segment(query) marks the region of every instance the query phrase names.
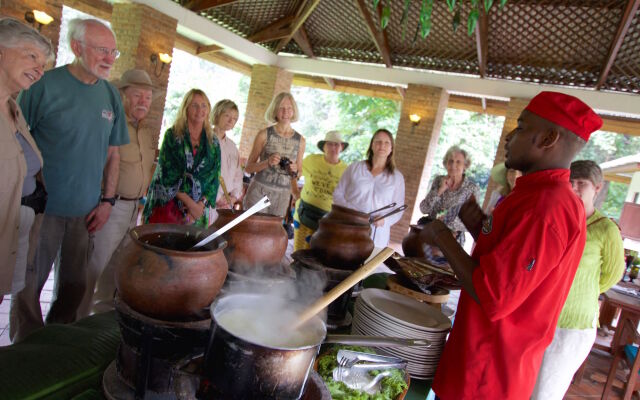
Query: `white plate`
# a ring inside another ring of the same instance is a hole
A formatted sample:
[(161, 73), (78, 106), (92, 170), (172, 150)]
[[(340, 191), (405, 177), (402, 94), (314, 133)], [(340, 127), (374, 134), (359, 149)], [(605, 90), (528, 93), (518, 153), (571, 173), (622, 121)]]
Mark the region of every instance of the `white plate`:
[(447, 330), (451, 328), (451, 321), (441, 312), (427, 304), (418, 301), (407, 296), (386, 290), (370, 288), (362, 291), (358, 298), (377, 313), (398, 323), (404, 324), (419, 330)]

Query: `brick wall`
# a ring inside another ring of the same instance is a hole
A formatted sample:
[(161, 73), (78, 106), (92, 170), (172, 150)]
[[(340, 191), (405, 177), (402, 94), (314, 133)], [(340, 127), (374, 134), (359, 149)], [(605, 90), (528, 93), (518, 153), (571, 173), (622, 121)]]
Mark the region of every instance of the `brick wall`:
[[(511, 98), (511, 99), (507, 107), (503, 129), (494, 160), (494, 166), (499, 163), (504, 162), (505, 158), (505, 149), (506, 137), (511, 131), (517, 127), (517, 121), (522, 111), (529, 103), (530, 99), (518, 98)], [(490, 178), (482, 208), (485, 209), (491, 196), (491, 193), (498, 188), (498, 185)]]
[[(34, 9), (43, 11), (55, 19), (49, 25), (41, 27), (41, 33), (52, 41), (56, 55), (59, 41), (60, 27), (62, 15), (62, 6), (63, 2), (60, 0), (2, 0), (0, 3), (0, 16), (9, 16), (27, 24), (24, 18), (26, 12)], [(52, 65), (54, 67), (55, 61)]]
[(252, 147), (254, 139), (257, 133), (268, 125), (265, 120), (264, 115), (273, 97), (281, 92), (290, 92), (293, 77), (293, 73), (284, 70), (276, 67), (257, 64), (252, 67), (251, 82), (248, 97), (247, 105), (239, 148), (240, 156), (244, 158), (248, 157)]
[(159, 52), (172, 54), (176, 36), (177, 20), (163, 14), (145, 5), (116, 3), (113, 7), (111, 19), (112, 27), (116, 34), (118, 48), (121, 54), (110, 74), (112, 79), (119, 78), (124, 71), (134, 68), (146, 70), (154, 84), (162, 90), (163, 94), (154, 100), (144, 124), (150, 128), (156, 145), (159, 137), (171, 64), (165, 66), (160, 74), (160, 67), (156, 70), (159, 76), (154, 73), (154, 68), (151, 64), (150, 56)]
[[(408, 207), (400, 221), (391, 228), (391, 241), (400, 243), (408, 231), (410, 221), (415, 221), (420, 214), (419, 209), (419, 202), (426, 196), (427, 188), (436, 147), (440, 133), (443, 116), (448, 102), (449, 95), (444, 89), (420, 85), (410, 84), (407, 89), (402, 104), (401, 114), (397, 132), (395, 148), (395, 157), (396, 163), (405, 180), (405, 201)], [(413, 127), (409, 118), (409, 114), (417, 114), (422, 117), (419, 125)]]

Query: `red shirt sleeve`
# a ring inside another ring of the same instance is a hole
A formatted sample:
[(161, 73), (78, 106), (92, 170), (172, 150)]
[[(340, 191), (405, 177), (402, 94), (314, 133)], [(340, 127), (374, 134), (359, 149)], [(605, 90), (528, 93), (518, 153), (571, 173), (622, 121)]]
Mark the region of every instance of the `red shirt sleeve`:
[(506, 223), (502, 232), (484, 238), (498, 244), (492, 250), (479, 257), (479, 264), (473, 272), (473, 284), (479, 299), (481, 307), (491, 321), (499, 320), (510, 314), (519, 307), (544, 280), (553, 269), (557, 268), (566, 247), (566, 241), (561, 238), (554, 223), (543, 218), (530, 210), (521, 215), (512, 215), (507, 218), (515, 223)]

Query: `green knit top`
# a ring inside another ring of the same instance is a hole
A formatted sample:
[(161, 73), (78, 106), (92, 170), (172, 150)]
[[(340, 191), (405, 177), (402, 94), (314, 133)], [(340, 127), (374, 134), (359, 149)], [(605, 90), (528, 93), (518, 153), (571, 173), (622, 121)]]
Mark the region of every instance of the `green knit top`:
[(557, 327), (571, 329), (585, 329), (597, 327), (598, 310), (598, 295), (606, 291), (621, 279), (625, 265), (622, 238), (618, 227), (608, 218), (597, 210), (587, 219), (587, 236), (584, 251), (568, 296), (560, 315)]

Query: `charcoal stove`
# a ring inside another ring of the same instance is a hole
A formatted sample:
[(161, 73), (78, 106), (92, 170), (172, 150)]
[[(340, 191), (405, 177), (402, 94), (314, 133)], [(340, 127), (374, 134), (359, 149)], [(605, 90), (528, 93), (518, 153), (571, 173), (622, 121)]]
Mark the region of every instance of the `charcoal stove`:
[(120, 400), (136, 399), (154, 400), (194, 398), (200, 379), (197, 372), (198, 366), (194, 360), (199, 359), (204, 352), (207, 345), (211, 321), (208, 310), (203, 310), (200, 314), (201, 318), (187, 321), (163, 321), (151, 318), (137, 312), (116, 296), (115, 306), (122, 339), (113, 365), (108, 368), (103, 378), (103, 387), (108, 398)]

